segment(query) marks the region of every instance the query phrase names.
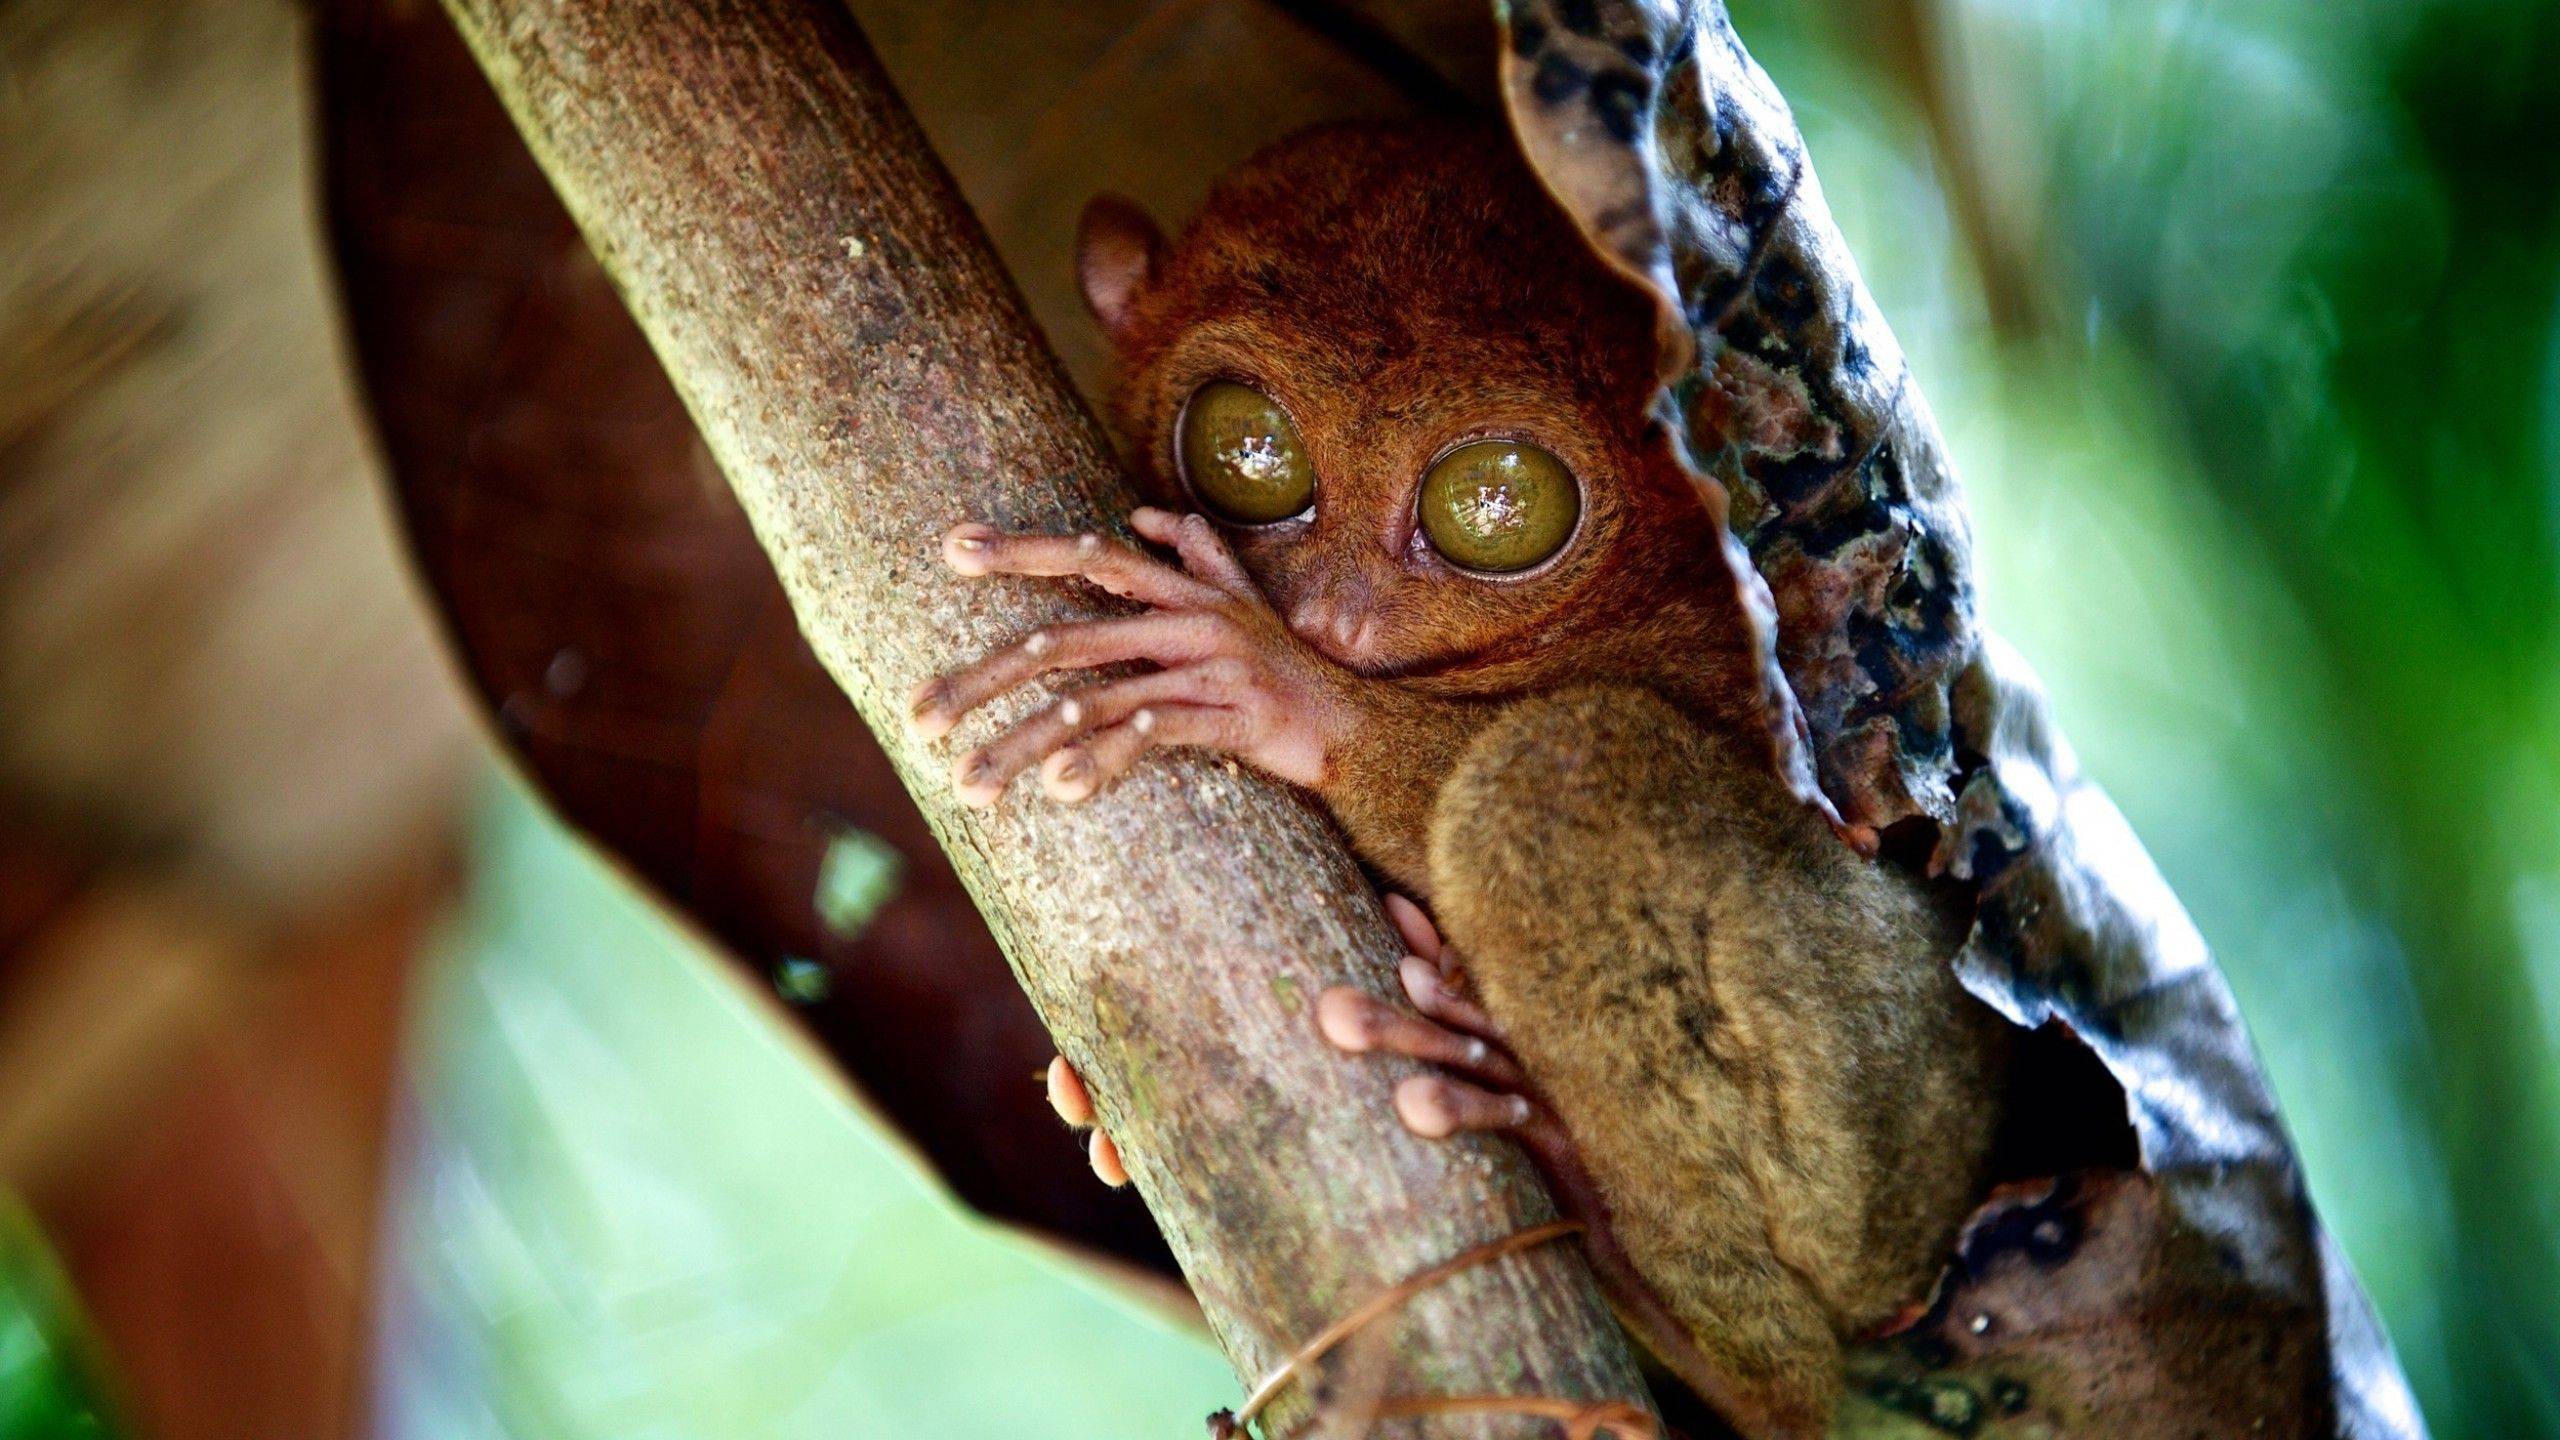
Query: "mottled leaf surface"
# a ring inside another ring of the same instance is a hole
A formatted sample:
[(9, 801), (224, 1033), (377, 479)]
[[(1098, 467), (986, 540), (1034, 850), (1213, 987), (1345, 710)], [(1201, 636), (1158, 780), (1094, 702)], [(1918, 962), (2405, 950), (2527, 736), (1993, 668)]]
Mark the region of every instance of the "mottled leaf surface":
[[(2005, 1197), (1985, 1212), (1941, 1302), (2050, 1306), (2041, 1322), (1989, 1330), (1945, 1354), (1908, 1344), (1878, 1373), (1908, 1384), (1986, 1385), (2000, 1374), (2033, 1375), (2027, 1409), (1939, 1414), (1944, 1434), (2418, 1436), (2424, 1429), (2367, 1301), (2312, 1213), (2295, 1155), (2226, 984), (2182, 909), (2112, 804), (2081, 774), (2022, 661), (1977, 624), (1966, 514), (1941, 438), (1829, 215), (1790, 113), (1735, 34), (1721, 4), (1523, 0), (1505, 7), (1504, 93), (1524, 149), (1603, 253), (1655, 290), (1665, 318), (1666, 419), (1689, 435), (1713, 510), (1726, 513), (1785, 693), (1776, 733), (1848, 821), (1927, 841), (1925, 864), (1977, 896), (1977, 925), (1957, 964), (1969, 988), (2025, 1027), (2067, 1026), (2122, 1088), (2142, 1172), (2071, 1182), (2053, 1212), (2110, 1243), (2049, 1273), (1997, 1246), (2026, 1202)], [(2297, 1384), (2300, 1363), (2324, 1383)]]

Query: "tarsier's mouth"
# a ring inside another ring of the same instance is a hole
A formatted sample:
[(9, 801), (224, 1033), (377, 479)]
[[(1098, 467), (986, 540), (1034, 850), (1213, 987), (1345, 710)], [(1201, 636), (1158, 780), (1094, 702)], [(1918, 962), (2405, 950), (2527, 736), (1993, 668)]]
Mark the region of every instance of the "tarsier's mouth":
[(1365, 652), (1365, 647), (1343, 647), (1321, 637), (1303, 636), (1304, 641), (1321, 656), (1363, 678), (1382, 680), (1429, 680), (1450, 678), (1481, 665), (1490, 657), (1471, 651), (1438, 652), (1406, 657), (1381, 657)]
[(1412, 662), (1376, 656), (1363, 644), (1345, 644), (1329, 635), (1300, 633), (1299, 639), (1319, 655), (1339, 666), (1365, 678), (1382, 679), (1399, 678), (1411, 672)]
[(1303, 644), (1328, 661), (1365, 678), (1380, 679), (1403, 678), (1419, 668), (1439, 664), (1439, 656), (1399, 656), (1383, 653), (1378, 638), (1380, 628), (1375, 612), (1364, 613), (1356, 620), (1336, 618), (1342, 611), (1325, 609), (1316, 611), (1292, 610), (1286, 623), (1292, 634)]
[(1409, 611), (1398, 615), (1392, 607), (1366, 610), (1356, 622), (1345, 624), (1327, 619), (1291, 619), (1289, 630), (1304, 644), (1329, 661), (1363, 678), (1386, 680), (1426, 680), (1447, 679), (1481, 667), (1516, 658), (1501, 642), (1471, 645), (1429, 644), (1415, 646), (1410, 643), (1420, 619)]

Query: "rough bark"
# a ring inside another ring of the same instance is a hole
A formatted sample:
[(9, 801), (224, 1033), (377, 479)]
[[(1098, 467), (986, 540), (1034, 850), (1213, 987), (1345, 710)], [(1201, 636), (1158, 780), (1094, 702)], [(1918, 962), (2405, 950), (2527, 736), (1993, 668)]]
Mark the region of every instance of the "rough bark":
[[(902, 697), (922, 678), (1039, 625), (1101, 611), (1100, 603), (1038, 582), (960, 580), (938, 562), (937, 536), (962, 518), (1050, 530), (1116, 529), (1132, 498), (1100, 432), (1068, 387), (974, 223), (852, 26), (834, 5), (786, 0), (446, 0), (450, 12), (644, 329), (753, 521), (815, 650), (879, 735), (1065, 1053), (1079, 1066), (1239, 1374), (1258, 1376), (1301, 1339), (1393, 1280), (1551, 1213), (1532, 1173), (1502, 1144), (1422, 1144), (1389, 1116), (1390, 1067), (1341, 1062), (1314, 1040), (1309, 1006), (1328, 984), (1382, 986), (1394, 948), (1367, 883), (1305, 799), (1228, 766), (1182, 757), (1154, 764), (1096, 804), (1070, 809), (1019, 797), (988, 813), (960, 808), (942, 770), (949, 746), (919, 746), (902, 727)], [(1394, 1393), (1541, 1393), (1597, 1400), (1637, 1400), (1641, 1385), (1578, 1257), (1552, 1246), (1465, 1275), (1416, 1299), (1365, 1369)], [(1442, 1421), (1433, 1433), (1477, 1433), (1522, 1422)]]

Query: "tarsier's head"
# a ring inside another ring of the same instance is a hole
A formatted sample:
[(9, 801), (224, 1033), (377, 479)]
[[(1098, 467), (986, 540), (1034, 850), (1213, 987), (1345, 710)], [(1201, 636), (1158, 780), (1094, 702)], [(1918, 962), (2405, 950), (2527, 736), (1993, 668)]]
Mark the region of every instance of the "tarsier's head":
[(1118, 368), (1114, 415), (1156, 503), (1205, 512), (1225, 523), (1238, 555), (1294, 630), (1315, 648), (1366, 674), (1422, 676), (1529, 663), (1538, 647), (1694, 593), (1716, 562), (1694, 486), (1646, 421), (1658, 364), (1651, 301), (1598, 258), (1500, 134), (1458, 126), (1340, 125), (1307, 132), (1259, 155), (1216, 185), (1200, 217), (1171, 243), (1130, 203), (1106, 197), (1087, 210), (1079, 251), (1084, 293), (1112, 340)]

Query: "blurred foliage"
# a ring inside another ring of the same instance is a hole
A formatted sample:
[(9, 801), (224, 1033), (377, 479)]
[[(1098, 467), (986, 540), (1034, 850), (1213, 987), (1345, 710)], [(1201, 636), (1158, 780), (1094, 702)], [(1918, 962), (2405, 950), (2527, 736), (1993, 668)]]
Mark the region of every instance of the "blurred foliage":
[[(1738, 0), (1737, 21), (1802, 117), (1828, 192), (1953, 441), (1974, 501), (1988, 618), (2036, 661), (2083, 756), (2127, 811), (2230, 970), (2302, 1144), (2315, 1196), (2375, 1294), (2439, 1437), (2560, 1435), (2560, 1076), (2552, 1017), (2560, 990), (2560, 360), (2560, 5), (2499, 0), (1836, 0), (1820, 9)], [(1917, 57), (1875, 38), (1917, 32), (1932, 43)]]
[(4, 1194), (0, 1194), (0, 1440), (108, 1440), (117, 1432), (102, 1419), (98, 1392), (85, 1353), (86, 1342), (77, 1326), (75, 1306), (50, 1255), (26, 1214)]
[[(1207, 1341), (1150, 1312), (1104, 1281), (966, 1214), (782, 1034), (773, 1011), (519, 791), (506, 790), (484, 812), (474, 888), (418, 1003), (414, 1121), (398, 1144), (376, 1434), (401, 1440), (500, 1435), (536, 1440), (849, 1440), (853, 1437), (1092, 1437), (1187, 1433), (1232, 1396), (1233, 1380)], [(1036, 1076), (1005, 1074), (984, 1083), (1031, 1087)]]

